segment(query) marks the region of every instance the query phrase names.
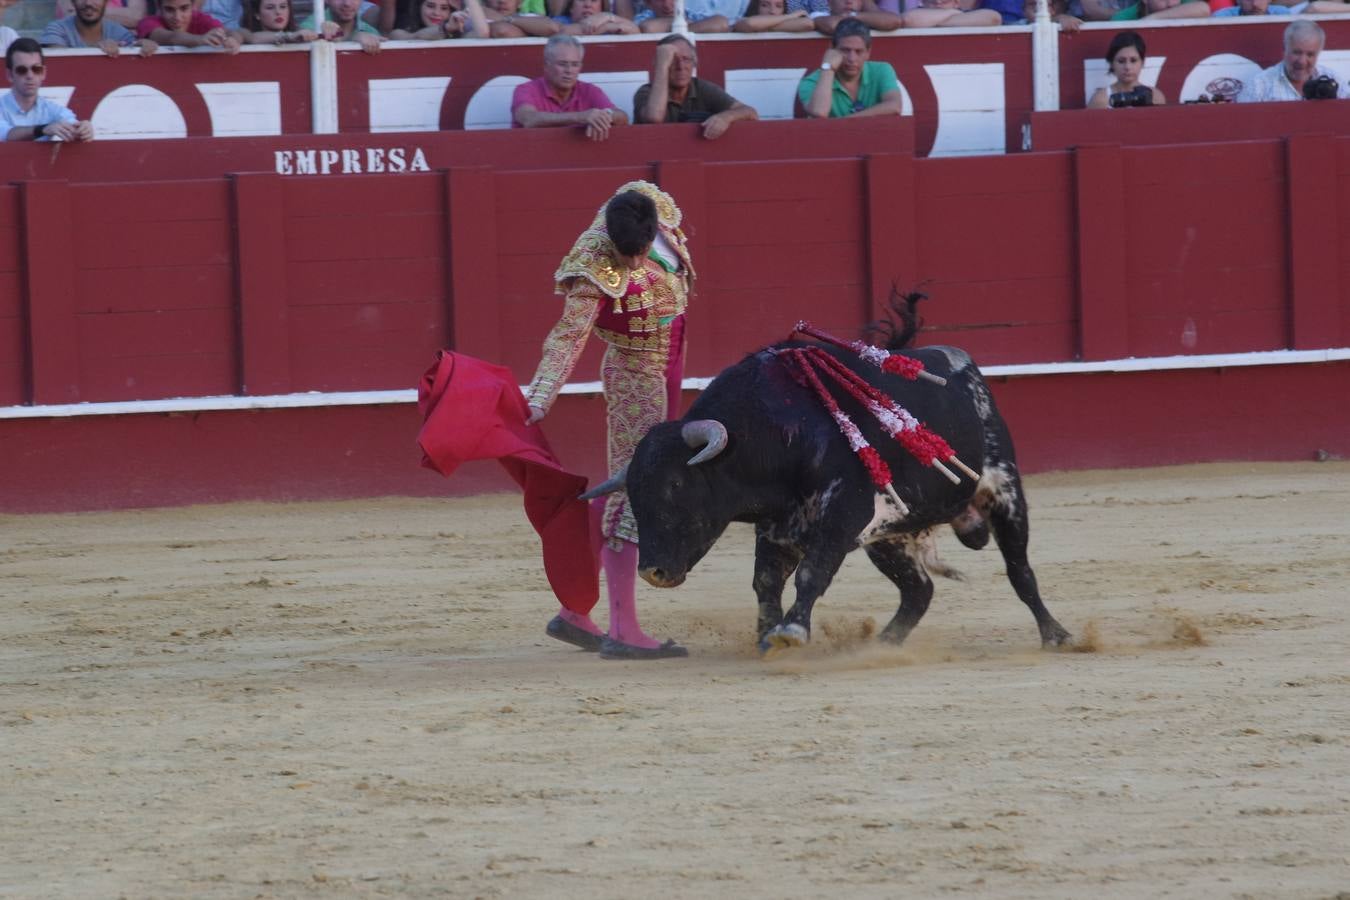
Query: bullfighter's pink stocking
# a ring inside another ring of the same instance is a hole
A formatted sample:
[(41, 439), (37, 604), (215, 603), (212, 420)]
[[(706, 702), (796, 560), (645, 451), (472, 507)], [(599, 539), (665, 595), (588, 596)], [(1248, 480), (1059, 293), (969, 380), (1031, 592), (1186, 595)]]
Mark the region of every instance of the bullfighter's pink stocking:
[(606, 545), (601, 552), (601, 557), (607, 585), (610, 612), (609, 637), (628, 645), (648, 649), (660, 648), (661, 643), (643, 633), (639, 625), (635, 605), (635, 585), (636, 581), (638, 548), (636, 544), (624, 541), (617, 552)]

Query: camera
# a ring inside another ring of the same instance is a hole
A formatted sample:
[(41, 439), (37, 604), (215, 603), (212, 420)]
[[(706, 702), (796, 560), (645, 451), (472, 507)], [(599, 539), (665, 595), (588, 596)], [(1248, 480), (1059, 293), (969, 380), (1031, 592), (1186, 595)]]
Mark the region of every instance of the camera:
[[(1111, 108), (1138, 107), (1152, 106), (1152, 89), (1144, 85), (1138, 85), (1130, 91), (1119, 92), (1111, 94), (1108, 99), (1108, 103)], [(1335, 90), (1333, 86), (1333, 97)]]
[(1339, 83), (1332, 77), (1325, 75), (1320, 75), (1306, 81), (1303, 86), (1303, 95), (1305, 99), (1312, 100), (1336, 99), (1339, 91)]

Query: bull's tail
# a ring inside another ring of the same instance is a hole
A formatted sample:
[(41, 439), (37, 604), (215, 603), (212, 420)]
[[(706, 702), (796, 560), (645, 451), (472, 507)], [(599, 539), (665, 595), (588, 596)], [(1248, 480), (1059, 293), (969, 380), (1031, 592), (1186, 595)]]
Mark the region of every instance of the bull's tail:
[(901, 350), (911, 345), (923, 323), (916, 310), (917, 305), (921, 300), (928, 299), (928, 295), (917, 290), (902, 294), (897, 286), (893, 283), (888, 305), (892, 314), (881, 320), (869, 323), (864, 329), (864, 340), (869, 341), (876, 336), (880, 336), (884, 341), (884, 348), (891, 351)]

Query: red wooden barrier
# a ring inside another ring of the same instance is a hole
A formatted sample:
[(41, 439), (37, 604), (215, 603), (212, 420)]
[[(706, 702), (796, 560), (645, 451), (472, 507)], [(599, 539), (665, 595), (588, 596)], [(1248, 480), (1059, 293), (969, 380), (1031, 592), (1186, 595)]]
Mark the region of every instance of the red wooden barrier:
[(1212, 143), (1216, 141), (1272, 140), (1278, 137), (1305, 134), (1350, 134), (1350, 101), (1329, 100), (1312, 103), (1279, 103), (1245, 104), (1230, 103), (1177, 105), (1119, 110), (1091, 110), (1076, 108), (1052, 112), (1033, 112), (1028, 117), (1034, 151), (1061, 150), (1089, 144), (1118, 144), (1124, 146), (1141, 146), (1184, 143)]
[(457, 166), (483, 165), (502, 171), (584, 168), (620, 165), (645, 165), (668, 159), (694, 159), (722, 162), (808, 159), (888, 153), (909, 155), (915, 152), (914, 119), (897, 117), (893, 119), (846, 119), (827, 121), (766, 121), (738, 124), (714, 142), (701, 138), (698, 125), (645, 125), (615, 129), (606, 143), (599, 145), (586, 139), (581, 129), (509, 129), (363, 135), (290, 135), (278, 137), (196, 138), (154, 141), (103, 141), (81, 146), (0, 142), (0, 171), (7, 180), (62, 179), (74, 182), (131, 182), (219, 177), (224, 173), (266, 172), (297, 177), (354, 174), (416, 174)]
[[(688, 209), (690, 236), (701, 278), (691, 327), (690, 376), (710, 376), (740, 354), (780, 337), (800, 317), (837, 333), (852, 333), (882, 311), (891, 286), (928, 285), (928, 340), (962, 345), (987, 364), (1340, 346), (1347, 306), (1338, 259), (1321, 239), (1338, 232), (1337, 170), (1350, 147), (1344, 139), (1305, 137), (1298, 140), (1118, 148), (961, 159), (921, 159), (900, 155), (753, 163), (692, 159), (649, 165), (519, 171), (473, 166), (395, 176), (284, 178), (266, 174), (138, 184), (28, 182), (0, 208), (0, 233), (23, 250), (8, 276), (28, 300), (0, 307), (8, 351), (0, 362), (0, 393), (16, 402), (55, 403), (223, 394), (394, 389), (411, 385), (410, 363), (447, 344), (512, 366), (524, 381), (558, 307), (550, 276), (566, 245), (615, 186), (634, 177), (667, 182)], [(1296, 240), (1284, 223), (1319, 222), (1318, 241)], [(579, 371), (595, 372), (597, 350)], [(540, 133), (566, 145), (570, 135)]]
[[(880, 312), (892, 281), (927, 289), (925, 342), (965, 346), (983, 365), (1343, 346), (1350, 316), (1337, 244), (1350, 141), (1306, 136), (1218, 145), (1110, 146), (996, 157), (927, 159), (892, 152), (755, 163), (696, 154), (637, 165), (595, 147), (592, 167), (541, 170), (468, 163), (425, 173), (286, 178), (270, 173), (132, 183), (35, 180), (0, 190), (0, 282), (16, 288), (0, 298), (0, 394), (12, 405), (311, 391), (330, 392), (412, 388), (436, 349), (446, 345), (510, 365), (523, 383), (560, 308), (550, 280), (558, 259), (610, 191), (629, 178), (653, 178), (671, 188), (685, 208), (699, 280), (690, 318), (689, 376), (709, 376), (806, 318), (839, 335), (851, 335)], [(0, 420), (9, 476), (0, 490), (0, 509), (65, 508), (262, 496), (441, 491), (412, 467), (415, 418), (409, 406)], [(1350, 362), (1272, 368), (1018, 378), (996, 389), (1013, 407), (1031, 468), (1252, 457), (1295, 459), (1321, 446), (1346, 453), (1350, 416), (1309, 399), (1344, 394)], [(601, 456), (598, 399), (569, 397), (553, 422), (576, 465), (593, 473)], [(577, 369), (577, 381), (594, 378), (600, 351), (593, 345)], [(574, 135), (542, 131), (530, 139), (569, 147)], [(807, 122), (820, 135), (851, 125)], [(1311, 243), (1298, 224), (1320, 223)], [(138, 472), (117, 469), (130, 454)]]
[[(415, 405), (405, 404), (172, 415), (159, 414), (26, 419), (4, 422), (0, 434), (7, 476), (0, 484), (0, 513), (45, 512), (251, 500), (282, 501), (385, 495), (436, 496), (516, 489), (495, 463), (470, 463), (448, 480), (419, 467), (415, 438), (419, 423)], [(1307, 460), (1319, 449), (1350, 453), (1350, 419), (1326, 399), (1344, 395), (1350, 380), (1350, 361), (1331, 364), (993, 379), (992, 389), (1012, 431), (1023, 471), (1162, 465), (1221, 460)], [(604, 474), (603, 400), (564, 394), (544, 426), (561, 460), (590, 478)]]

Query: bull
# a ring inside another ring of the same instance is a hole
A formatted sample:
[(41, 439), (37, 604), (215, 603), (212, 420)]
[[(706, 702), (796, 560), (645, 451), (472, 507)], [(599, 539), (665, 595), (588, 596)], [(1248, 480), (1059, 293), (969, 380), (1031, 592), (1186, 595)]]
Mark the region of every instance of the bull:
[[(650, 585), (678, 587), (733, 521), (755, 525), (754, 591), (757, 597), (759, 649), (802, 645), (810, 638), (813, 605), (827, 590), (847, 554), (859, 547), (900, 592), (899, 608), (878, 637), (899, 644), (926, 614), (933, 592), (932, 531), (949, 523), (964, 546), (980, 550), (994, 536), (1014, 591), (1034, 616), (1044, 648), (1062, 645), (1072, 637), (1044, 606), (1028, 556), (1028, 510), (1009, 431), (978, 368), (965, 351), (937, 345), (906, 351), (948, 382), (945, 387), (888, 374), (847, 348), (823, 347), (843, 364), (886, 393), (945, 440), (980, 476), (955, 484), (902, 449), (850, 395), (834, 394), (839, 404), (888, 463), (902, 508), (879, 492), (818, 397), (794, 379), (778, 353), (784, 348), (815, 345), (788, 341), (752, 354), (717, 375), (681, 420), (658, 424), (641, 441), (628, 468), (590, 492), (594, 494), (626, 487), (639, 532), (639, 573)], [(781, 597), (788, 579), (795, 574), (795, 602), (784, 614)], [(915, 331), (911, 324), (890, 346), (904, 345)]]

